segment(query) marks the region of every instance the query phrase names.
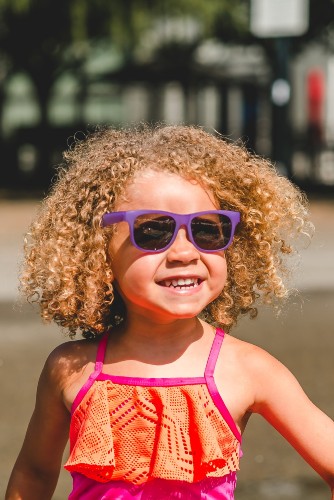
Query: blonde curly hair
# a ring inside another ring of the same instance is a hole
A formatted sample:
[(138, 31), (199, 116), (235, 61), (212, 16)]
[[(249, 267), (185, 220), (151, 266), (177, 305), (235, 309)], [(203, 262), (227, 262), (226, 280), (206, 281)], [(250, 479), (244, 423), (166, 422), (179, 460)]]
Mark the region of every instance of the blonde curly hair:
[(257, 298), (273, 304), (275, 298), (285, 298), (288, 292), (285, 282), (287, 271), (284, 256), (296, 252), (291, 240), (299, 234), (308, 234), (307, 199), (287, 178), (279, 175), (269, 161), (248, 152), (245, 147), (209, 133), (199, 127), (187, 126), (143, 125), (121, 129), (102, 127), (78, 140), (64, 154), (64, 162), (49, 194), (44, 200), (27, 236), (25, 247), (25, 260), (21, 275), (21, 289), (30, 302), (38, 301), (42, 318), (49, 321), (53, 320), (67, 330), (71, 337), (79, 330), (86, 337), (95, 336), (123, 321), (126, 315), (124, 304), (112, 284), (112, 272), (108, 264), (107, 247), (113, 228), (101, 228), (101, 218), (104, 213), (111, 211), (135, 174), (147, 168), (175, 173), (189, 180), (195, 180), (212, 192), (220, 209), (240, 211), (241, 217), (232, 245), (226, 250), (228, 278), (225, 286), (219, 297), (207, 306), (202, 315), (210, 322), (221, 325), (228, 331), (236, 322), (240, 314), (249, 312), (252, 318), (258, 313), (255, 304)]

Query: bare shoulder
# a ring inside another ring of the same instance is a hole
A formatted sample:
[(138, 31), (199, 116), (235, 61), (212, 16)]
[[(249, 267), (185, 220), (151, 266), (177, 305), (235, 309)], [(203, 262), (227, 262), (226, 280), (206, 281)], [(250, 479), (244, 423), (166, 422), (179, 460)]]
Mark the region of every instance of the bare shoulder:
[(226, 335), (222, 347), (220, 351), (215, 370), (215, 379), (217, 387), (224, 401), (241, 432), (244, 430), (250, 415), (254, 410), (257, 401), (262, 398), (261, 392), (263, 388), (265, 373), (270, 371), (273, 365), (277, 365), (280, 363), (276, 359), (263, 349), (257, 346), (239, 339), (230, 335)]
[(279, 400), (281, 401), (286, 399), (288, 394), (293, 394), (295, 398), (299, 397), (303, 399), (307, 398), (299, 383), (291, 371), (280, 361), (268, 352), (257, 346), (240, 340), (227, 335), (226, 347), (229, 348), (240, 376), (245, 378), (248, 382), (248, 387), (253, 396), (253, 401), (250, 407), (250, 411), (258, 413), (264, 414), (268, 411), (268, 407), (272, 407)]
[(47, 358), (43, 369), (44, 375), (47, 378), (62, 391), (73, 379), (79, 376), (86, 370), (89, 365), (94, 365), (97, 350), (98, 340), (87, 340), (84, 339), (80, 340), (67, 341), (59, 345), (54, 349), (51, 352)]
[(298, 383), (291, 372), (281, 362), (268, 352), (259, 346), (243, 341), (230, 335), (226, 335), (218, 362), (218, 377), (222, 376), (222, 384), (228, 380), (229, 385), (233, 388), (233, 393), (237, 392), (240, 399), (244, 405), (243, 409), (248, 412), (261, 412), (263, 407), (271, 398), (275, 394), (281, 394), (294, 386), (297, 387)]
[(247, 372), (255, 375), (260, 372), (263, 376), (263, 370), (268, 370), (270, 369), (279, 370), (285, 367), (275, 357), (261, 347), (239, 339), (230, 335), (226, 335), (224, 342), (228, 356), (232, 356), (232, 359), (238, 364), (238, 368), (242, 370), (247, 370)]

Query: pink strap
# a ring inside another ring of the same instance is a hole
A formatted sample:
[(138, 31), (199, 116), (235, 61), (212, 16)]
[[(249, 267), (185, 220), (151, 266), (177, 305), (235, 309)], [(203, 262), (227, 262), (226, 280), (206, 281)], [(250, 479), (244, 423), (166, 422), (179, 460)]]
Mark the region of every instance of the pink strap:
[(71, 409), (71, 413), (73, 413), (82, 400), (85, 395), (93, 384), (102, 371), (108, 339), (108, 332), (105, 332), (99, 342), (97, 352), (95, 364), (95, 369), (93, 373), (89, 377), (79, 391), (74, 400)]
[(207, 362), (204, 375), (206, 379), (209, 377), (213, 377), (214, 372), (216, 364), (219, 354), (222, 343), (224, 339), (225, 333), (222, 329), (217, 328), (215, 334), (215, 335)]
[(214, 373), (216, 364), (225, 335), (224, 331), (220, 329), (216, 329), (216, 333), (211, 349), (207, 363), (204, 375), (208, 389), (213, 401), (223, 416), (226, 422), (237, 439), (241, 443), (241, 435), (233, 419), (220, 394), (217, 388), (214, 378)]
[(104, 362), (105, 356), (108, 340), (108, 331), (103, 334), (103, 335), (99, 343), (97, 351), (95, 366), (95, 371), (99, 372), (99, 374), (102, 370)]

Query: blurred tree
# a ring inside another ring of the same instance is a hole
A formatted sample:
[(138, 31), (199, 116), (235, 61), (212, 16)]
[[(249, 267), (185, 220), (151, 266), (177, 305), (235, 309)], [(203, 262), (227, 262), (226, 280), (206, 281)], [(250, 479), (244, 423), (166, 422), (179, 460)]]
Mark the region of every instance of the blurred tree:
[(34, 82), (41, 108), (41, 124), (47, 123), (46, 108), (50, 90), (57, 75), (67, 67), (78, 69), (89, 53), (89, 41), (109, 37), (122, 51), (125, 62), (133, 58), (134, 50), (142, 33), (149, 28), (153, 19), (169, 16), (191, 15), (203, 24), (203, 37), (212, 33), (217, 16), (224, 20), (224, 15), (228, 16), (229, 22), (236, 27), (236, 31), (246, 28), (247, 20), (244, 10), (246, 2), (235, 2), (231, 0), (156, 0), (97, 0), (89, 2), (82, 0), (57, 0), (57, 2), (48, 0), (0, 0), (0, 57), (7, 74), (19, 71), (27, 72)]
[(8, 76), (15, 72), (26, 72), (30, 76), (34, 83), (40, 105), (41, 122), (42, 126), (47, 122), (46, 109), (46, 103), (49, 97), (49, 91), (60, 68), (63, 55), (63, 49), (69, 44), (71, 25), (68, 9), (64, 2), (27, 1), (23, 0), (11, 2), (1, 2), (0, 11), (0, 39), (1, 55), (6, 63), (6, 70)]
[[(212, 33), (217, 15), (224, 17), (224, 12), (238, 27), (242, 22), (242, 14), (246, 1), (236, 2), (232, 0), (156, 0), (92, 0), (88, 2), (84, 0), (0, 0), (0, 122), (2, 114), (5, 84), (13, 74), (24, 73), (32, 80), (39, 106), (39, 124), (32, 132), (37, 133), (39, 144), (39, 164), (35, 177), (47, 179), (50, 174), (45, 167), (50, 161), (50, 143), (54, 139), (55, 131), (50, 129), (48, 110), (53, 86), (59, 76), (67, 72), (73, 72), (80, 86), (80, 91), (84, 96), (87, 83), (86, 78), (85, 64), (92, 56), (97, 41), (110, 40), (110, 44), (120, 50), (124, 66), (130, 65), (136, 57), (136, 49), (143, 34), (153, 27), (156, 22), (171, 17), (190, 16), (197, 19), (202, 28), (197, 34), (198, 40)], [(187, 61), (196, 43), (180, 52), (180, 57)], [(166, 52), (165, 58), (173, 58), (174, 50)], [(178, 47), (184, 45), (184, 40), (178, 40)], [(247, 24), (247, 15), (243, 21), (245, 29)], [(166, 39), (164, 43), (169, 44), (171, 39)], [(15, 179), (15, 170), (12, 175)]]

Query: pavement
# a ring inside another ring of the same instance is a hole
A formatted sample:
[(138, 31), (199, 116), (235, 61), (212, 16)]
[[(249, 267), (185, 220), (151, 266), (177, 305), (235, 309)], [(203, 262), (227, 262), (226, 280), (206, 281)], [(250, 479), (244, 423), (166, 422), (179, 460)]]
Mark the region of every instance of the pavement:
[[(334, 194), (332, 199), (313, 198), (310, 203), (311, 216), (316, 228), (315, 236), (307, 249), (301, 251), (301, 257), (294, 284), (300, 292), (287, 305), (277, 318), (271, 309), (262, 307), (256, 321), (243, 318), (232, 333), (236, 336), (259, 345), (281, 360), (295, 375), (312, 401), (333, 418), (334, 414), (333, 388), (334, 384), (334, 326)], [(10, 472), (22, 442), (28, 421), (33, 408), (37, 380), (47, 354), (57, 345), (67, 339), (55, 325), (44, 325), (35, 309), (18, 301), (17, 274), (22, 254), (23, 237), (39, 205), (39, 200), (12, 200), (0, 198), (0, 374), (1, 378), (0, 391), (1, 408), (0, 413), (0, 498), (3, 498)], [(317, 475), (277, 433), (261, 417), (253, 416), (244, 434), (243, 455), (236, 496), (237, 500), (324, 500), (330, 498), (328, 488)], [(70, 480), (66, 472), (62, 471), (53, 500), (63, 500), (67, 498), (70, 487)]]

